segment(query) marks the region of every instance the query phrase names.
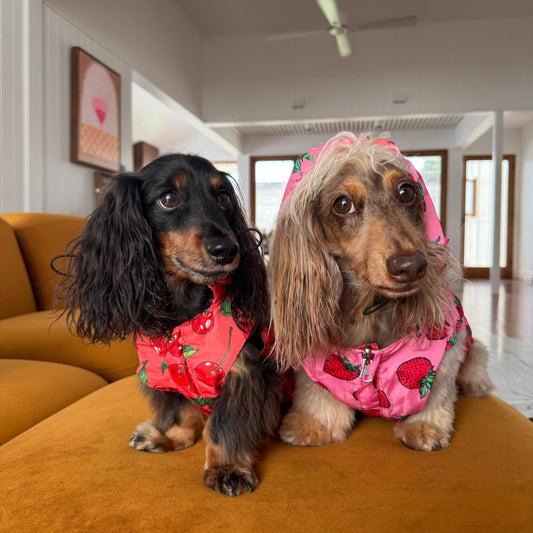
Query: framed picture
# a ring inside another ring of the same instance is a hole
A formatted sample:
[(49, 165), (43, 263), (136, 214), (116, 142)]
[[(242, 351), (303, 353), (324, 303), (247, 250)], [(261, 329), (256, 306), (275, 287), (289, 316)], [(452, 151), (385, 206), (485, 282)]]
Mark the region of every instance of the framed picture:
[(106, 66), (79, 47), (73, 47), (71, 51), (71, 74), (72, 78), (71, 117), (71, 161), (110, 171), (120, 171), (120, 75)]

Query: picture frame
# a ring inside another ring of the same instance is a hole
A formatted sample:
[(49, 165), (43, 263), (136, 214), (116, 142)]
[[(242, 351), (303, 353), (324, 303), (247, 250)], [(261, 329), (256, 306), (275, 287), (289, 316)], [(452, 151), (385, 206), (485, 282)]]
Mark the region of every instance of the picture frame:
[(121, 103), (120, 95), (121, 87), (121, 80), (119, 74), (79, 47), (72, 47), (71, 52), (71, 162), (115, 172), (120, 170), (120, 141), (121, 123), (120, 119)]

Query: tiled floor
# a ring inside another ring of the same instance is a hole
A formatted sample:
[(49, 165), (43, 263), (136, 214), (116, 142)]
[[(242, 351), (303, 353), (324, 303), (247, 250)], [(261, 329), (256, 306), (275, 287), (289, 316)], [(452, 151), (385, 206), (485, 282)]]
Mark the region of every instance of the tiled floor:
[(475, 280), (463, 282), (461, 297), (465, 314), (473, 330), (473, 335), (487, 345), (491, 354), (489, 369), (490, 374), (497, 387), (494, 394), (512, 405), (529, 418), (533, 418), (533, 286), (514, 280), (503, 280), (498, 295), (492, 296), (488, 280)]

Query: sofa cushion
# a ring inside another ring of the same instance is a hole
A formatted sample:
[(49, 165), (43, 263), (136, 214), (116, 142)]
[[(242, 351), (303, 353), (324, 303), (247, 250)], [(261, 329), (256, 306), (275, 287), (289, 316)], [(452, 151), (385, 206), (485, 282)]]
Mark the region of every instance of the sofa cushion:
[(14, 231), (8, 223), (0, 217), (0, 245), (2, 252), (2, 259), (0, 262), (0, 320), (9, 317), (25, 313), (30, 313), (36, 310), (36, 306), (32, 291), (32, 287), (25, 267), (24, 260), (17, 241), (16, 236)]
[(137, 389), (136, 377), (122, 379), (85, 397), (0, 447), (1, 530), (7, 532), (32, 531), (104, 531), (108, 532), (165, 530), (194, 532), (339, 531), (383, 532), (416, 531), (450, 532), (455, 531), (527, 531), (533, 518), (530, 498), (533, 481), (533, 424), (518, 412), (495, 397), (479, 400), (461, 397), (458, 402), (456, 428), (450, 447), (440, 452), (419, 452), (405, 448), (393, 436), (392, 423), (381, 419), (364, 418), (345, 443), (313, 448), (296, 448), (274, 440), (265, 447), (258, 465), (260, 484), (255, 492), (230, 499), (203, 486), (202, 475), (205, 447), (201, 441), (189, 449), (165, 454), (145, 453), (128, 448), (128, 440), (135, 426), (151, 414)]
[(84, 396), (108, 384), (103, 378), (89, 371), (68, 365), (38, 361), (0, 359), (0, 404), (2, 408), (2, 424), (0, 424), (0, 445), (21, 433), (35, 424)]
[(58, 318), (58, 314), (48, 311), (41, 311), (24, 315), (20, 315), (0, 321), (0, 358), (29, 359), (58, 362), (81, 367), (98, 374), (108, 381), (112, 381), (135, 373), (138, 366), (138, 359), (132, 339), (121, 342), (114, 342), (107, 346), (102, 344), (92, 345), (74, 335), (69, 331), (64, 317)]
[[(38, 310), (52, 309), (55, 304), (55, 293), (57, 284), (62, 277), (54, 273), (50, 267), (50, 262), (53, 257), (65, 253), (67, 244), (80, 234), (86, 218), (71, 215), (36, 213), (9, 213), (2, 216), (14, 229), (26, 266), (32, 286), (36, 304)], [(57, 265), (61, 270), (61, 261)]]

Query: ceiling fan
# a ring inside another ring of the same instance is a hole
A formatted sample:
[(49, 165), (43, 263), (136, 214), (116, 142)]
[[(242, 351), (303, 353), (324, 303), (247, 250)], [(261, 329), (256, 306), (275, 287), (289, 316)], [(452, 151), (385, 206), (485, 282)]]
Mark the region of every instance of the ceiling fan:
[(297, 32), (274, 35), (267, 37), (268, 40), (276, 40), (324, 34), (326, 31), (336, 39), (339, 54), (342, 58), (350, 56), (352, 52), (348, 34), (351, 31), (359, 31), (394, 28), (412, 26), (416, 24), (417, 20), (415, 16), (410, 16), (380, 20), (368, 23), (362, 24), (350, 30), (345, 23), (345, 16), (338, 8), (336, 0), (316, 0), (330, 26), (328, 30), (317, 30)]

